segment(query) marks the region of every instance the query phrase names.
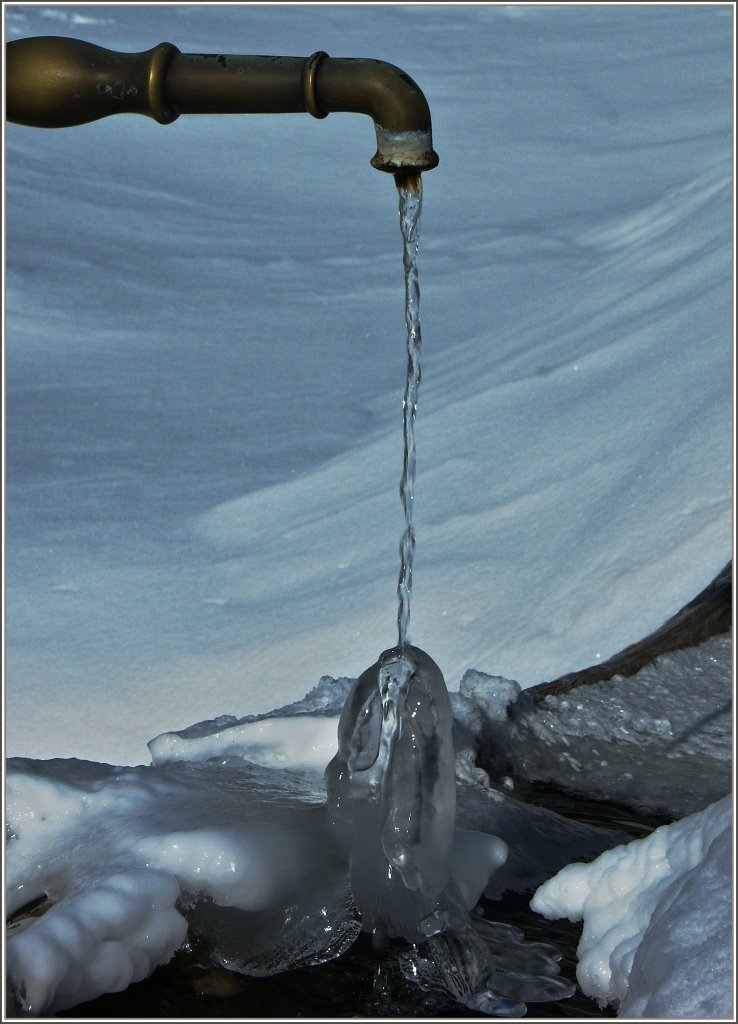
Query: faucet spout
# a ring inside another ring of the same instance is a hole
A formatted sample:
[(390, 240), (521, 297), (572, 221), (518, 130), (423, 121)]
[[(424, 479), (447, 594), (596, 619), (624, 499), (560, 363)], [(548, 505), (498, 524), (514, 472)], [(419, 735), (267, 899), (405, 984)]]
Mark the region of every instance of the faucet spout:
[(6, 117), (11, 122), (43, 128), (66, 127), (90, 122), (114, 113), (142, 113), (166, 125), (182, 114), (215, 114), (307, 112), (320, 119), (334, 112), (357, 112), (373, 117), (378, 148), (371, 162), (376, 169), (397, 175), (413, 175), (437, 166), (439, 159), (433, 149), (430, 111), (423, 92), (405, 72), (390, 63), (371, 59), (332, 58), (321, 51), (307, 58), (213, 54), (184, 54), (168, 42), (141, 53), (119, 53), (79, 40), (55, 35), (10, 41), (6, 49)]
[(316, 98), (325, 112), (351, 111), (367, 114), (374, 120), (377, 150), (370, 163), (377, 169), (395, 174), (401, 172), (409, 174), (431, 169), (438, 165), (439, 159), (433, 148), (430, 110), (424, 94), (412, 78), (399, 68), (384, 61), (369, 59), (326, 59), (319, 64), (316, 86)]

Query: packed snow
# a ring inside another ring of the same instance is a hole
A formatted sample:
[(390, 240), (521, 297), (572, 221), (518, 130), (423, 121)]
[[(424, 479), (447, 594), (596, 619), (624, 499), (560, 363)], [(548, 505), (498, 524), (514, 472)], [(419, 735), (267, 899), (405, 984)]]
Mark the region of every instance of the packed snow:
[(577, 977), (582, 990), (602, 1003), (619, 1004), (619, 1016), (652, 1019), (665, 1018), (732, 1019), (732, 800), (729, 796), (674, 824), (661, 827), (648, 837), (603, 853), (594, 863), (569, 865), (536, 892), (531, 907), (548, 918), (564, 917), (585, 923), (578, 951)]
[(267, 717), (241, 722), (229, 715), (214, 722), (214, 731), (198, 735), (187, 735), (187, 730), (177, 733), (164, 733), (148, 743), (153, 762), (201, 760), (227, 754), (254, 760), (271, 767), (279, 767), (288, 762), (299, 767), (322, 769), (336, 751), (336, 720), (332, 718), (294, 717)]
[[(405, 366), (401, 250), (393, 179), (370, 168), (374, 133), (365, 117), (183, 117), (168, 128), (130, 115), (58, 132), (6, 126), (7, 666), (7, 913), (43, 903), (11, 924), (6, 945), (13, 1011), (42, 1015), (127, 986), (169, 959), (194, 925), (221, 957), (257, 974), (340, 954), (362, 927), (345, 881), (345, 853), (327, 830), (323, 770), (336, 754), (338, 716), (354, 681), (394, 639), (400, 533), (401, 397)], [(420, 261), (423, 374), (417, 424), (416, 546), (411, 639), (427, 648), (451, 687), (456, 785), (455, 873), (494, 900), (507, 890), (533, 891), (538, 912), (584, 919), (579, 984), (626, 1016), (730, 1016), (729, 811), (729, 780), (731, 639), (661, 658), (634, 678), (576, 690), (532, 708), (525, 687), (602, 660), (649, 633), (696, 595), (727, 562), (731, 548), (732, 5), (47, 6), (4, 5), (5, 37), (74, 34), (115, 50), (142, 51), (167, 38), (185, 51), (372, 56), (398, 64), (422, 85), (431, 109), (440, 167), (425, 175)], [(515, 773), (690, 817), (636, 843), (516, 800)], [(449, 990), (474, 942), (516, 947), (505, 930), (406, 961), (407, 974)], [(460, 1001), (497, 1012), (464, 973)], [(458, 834), (483, 833), (468, 849)]]
[[(405, 363), (401, 244), (393, 179), (369, 167), (374, 134), (368, 117), (336, 113), (319, 122), (309, 116), (183, 117), (167, 128), (133, 114), (56, 132), (7, 125), (7, 743), (10, 754), (143, 764), (148, 737), (222, 715), (262, 711), (297, 698), (322, 674), (356, 677), (394, 639), (400, 534), (401, 402)], [(425, 175), (419, 261), (424, 352), (417, 426), (416, 550), (411, 640), (429, 649), (452, 687), (470, 667), (516, 679), (523, 687), (596, 662), (649, 633), (699, 592), (727, 562), (731, 546), (731, 5), (541, 6), (58, 6), (4, 5), (7, 39), (53, 33), (79, 36), (115, 50), (141, 51), (166, 38), (186, 51), (376, 56), (404, 68), (429, 98), (440, 167)]]

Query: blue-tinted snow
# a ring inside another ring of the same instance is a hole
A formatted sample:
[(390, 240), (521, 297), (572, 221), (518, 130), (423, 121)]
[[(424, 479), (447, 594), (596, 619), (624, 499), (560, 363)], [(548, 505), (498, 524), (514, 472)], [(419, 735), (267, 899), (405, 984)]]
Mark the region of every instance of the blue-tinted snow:
[(731, 796), (727, 796), (674, 824), (663, 826), (647, 837), (607, 851), (591, 864), (570, 864), (536, 891), (531, 907), (548, 918), (562, 917), (585, 922), (578, 950), (577, 979), (583, 992), (603, 1004), (619, 1005), (618, 1017), (636, 1018), (732, 1019), (731, 840), (733, 809)]
[[(130, 115), (54, 133), (7, 126), (7, 715), (9, 752), (37, 757), (75, 756), (120, 763), (145, 762), (147, 738), (204, 719), (267, 709), (300, 697), (322, 674), (355, 676), (395, 639), (404, 325), (400, 242), (393, 181), (369, 167), (374, 133), (366, 116), (184, 117), (168, 128)], [(470, 667), (530, 684), (605, 658), (654, 629), (705, 586), (728, 559), (731, 547), (731, 9), (727, 6), (430, 7), (122, 6), (5, 8), (7, 37), (67, 33), (120, 50), (143, 50), (167, 38), (183, 51), (372, 56), (400, 65), (418, 81), (430, 101), (440, 167), (425, 176), (420, 268), (424, 361), (418, 420), (417, 551), (411, 639), (431, 652), (452, 688)]]

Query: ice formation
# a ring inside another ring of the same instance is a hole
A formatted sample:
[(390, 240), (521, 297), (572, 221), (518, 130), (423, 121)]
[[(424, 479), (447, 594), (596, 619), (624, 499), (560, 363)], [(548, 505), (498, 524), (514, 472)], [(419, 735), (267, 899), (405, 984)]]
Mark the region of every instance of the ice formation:
[(648, 837), (608, 851), (591, 864), (571, 864), (539, 888), (530, 906), (548, 918), (564, 917), (585, 923), (578, 954), (577, 978), (583, 991), (603, 1004), (618, 1003), (620, 1016), (653, 1018), (686, 1017), (701, 1019), (731, 1017), (732, 929), (731, 896), (732, 863), (731, 848), (732, 800), (729, 796), (676, 823), (659, 828)]
[(366, 931), (371, 932), (378, 945), (387, 938), (402, 937), (414, 945), (403, 957), (403, 974), (423, 987), (444, 989), (465, 1006), (493, 1015), (513, 1016), (525, 1013), (524, 999), (543, 1001), (572, 995), (575, 987), (558, 976), (555, 952), (524, 942), (522, 935), (505, 930), (505, 944), (496, 944), (494, 926), (474, 921), (470, 914), (495, 872), (507, 859), (507, 846), (499, 837), (456, 829), (456, 787), (451, 703), (441, 671), (426, 653), (407, 644), (384, 652), (375, 664), (359, 677), (344, 706), (338, 728), (339, 750), (326, 770), (327, 810), (350, 861), (351, 888)]
[[(522, 935), (470, 912), (500, 871), (515, 886), (505, 840), (487, 831), (492, 823), (509, 832), (517, 849), (527, 828), (504, 797), (482, 787), (478, 830), (465, 785), (457, 804), (452, 732), (463, 725), (473, 743), (484, 695), (492, 700), (490, 678), (478, 673), (454, 703), (465, 714), (455, 720), (441, 672), (424, 652), (407, 645), (401, 657), (391, 650), (355, 682), (339, 721), (339, 751), (327, 770), (328, 805), (322, 773), (304, 766), (305, 752), (321, 742), (328, 722), (337, 729), (335, 687), (326, 679), (305, 700), (255, 721), (225, 716), (152, 741), (156, 764), (124, 768), (73, 760), (10, 759), (7, 774), (7, 910), (12, 916), (8, 939), (9, 991), (13, 1012), (34, 1015), (56, 1012), (141, 979), (170, 958), (189, 930), (206, 941), (216, 962), (244, 974), (265, 975), (339, 956), (364, 928), (378, 937), (404, 937), (401, 972), (424, 989), (439, 989), (468, 1007), (497, 1015), (522, 1014), (525, 1000), (561, 998), (572, 993), (572, 983), (559, 978), (555, 952), (525, 941)], [(558, 850), (559, 864), (586, 847), (595, 855), (609, 843), (591, 831), (531, 807), (532, 834)], [(530, 866), (521, 852), (523, 885), (530, 883)], [(274, 769), (275, 737), (279, 737), (281, 766)], [(41, 915), (26, 912), (37, 899), (43, 899)], [(548, 874), (542, 861), (534, 866), (533, 875)]]
[(732, 636), (727, 634), (711, 638), (696, 647), (662, 654), (630, 678), (619, 677), (575, 688), (560, 695), (550, 695), (537, 704), (523, 691), (511, 708), (512, 727), (506, 733), (507, 754), (516, 777), (546, 781), (595, 799), (615, 801), (651, 813), (680, 819), (721, 798), (732, 786)]
[[(728, 956), (728, 801), (631, 845), (626, 834), (596, 828), (515, 799), (516, 784), (504, 774), (513, 717), (524, 695), (513, 681), (470, 669), (450, 696), (435, 664), (422, 652), (406, 646), (403, 658), (390, 650), (357, 681), (325, 677), (303, 700), (265, 715), (217, 718), (152, 740), (153, 765), (132, 768), (72, 760), (11, 759), (8, 763), (6, 868), (8, 931), (7, 962), (14, 1013), (49, 1013), (124, 987), (168, 960), (188, 928), (208, 941), (214, 961), (244, 973), (265, 974), (336, 957), (354, 941), (363, 925), (379, 935), (400, 932), (407, 943), (398, 966), (420, 988), (441, 990), (471, 1010), (513, 1016), (527, 1000), (562, 998), (572, 986), (558, 976), (554, 951), (471, 911), (482, 890), (492, 900), (509, 890), (546, 893), (546, 912), (585, 916), (582, 987), (604, 998), (611, 980), (623, 1014), (702, 1016), (725, 1005), (730, 979)], [(710, 708), (689, 700), (695, 678), (706, 679), (712, 711), (721, 709), (728, 677), (717, 687), (712, 659), (727, 652), (720, 640), (668, 661), (675, 735), (689, 734), (692, 754)], [(628, 720), (641, 714), (631, 686), (620, 682), (569, 696), (569, 714), (558, 716), (566, 738), (587, 730), (601, 743), (624, 720), (610, 709), (620, 687)], [(705, 771), (692, 771), (693, 757), (670, 758), (671, 789), (682, 793), (685, 774), (693, 800), (708, 791)], [(530, 756), (556, 762), (559, 750), (546, 731), (530, 735)], [(637, 732), (625, 748), (647, 765), (653, 737)], [(320, 751), (331, 756), (339, 723), (339, 751), (328, 770), (329, 805)], [(355, 877), (368, 849), (374, 853), (367, 880)], [(562, 878), (582, 884), (578, 896), (559, 884)], [(34, 914), (24, 912), (38, 898), (45, 902)], [(420, 836), (439, 858), (431, 862)], [(590, 968), (599, 955), (602, 974)]]
[(73, 760), (41, 762), (18, 758), (8, 762), (6, 884), (8, 914), (13, 914), (44, 894), (49, 905), (42, 917), (26, 916), (8, 933), (7, 956), (12, 1002), (17, 1011), (34, 1014), (54, 1012), (143, 978), (159, 963), (166, 962), (185, 938), (188, 922), (212, 940), (215, 958), (244, 970), (262, 974), (332, 957), (359, 934), (358, 920), (346, 898), (346, 867), (327, 829), (318, 777), (292, 770), (276, 771), (226, 756), (216, 760), (124, 769)]
[[(454, 758), (450, 701), (440, 670), (428, 656), (408, 644), (400, 654), (399, 648), (387, 652), (357, 680), (339, 720), (339, 751), (325, 771), (329, 813), (351, 857), (352, 884), (366, 929), (380, 936), (402, 936), (412, 942), (436, 933), (453, 923), (464, 926), (463, 902), (453, 882), (451, 868), (456, 813)], [(507, 853), (501, 846), (495, 854), (502, 863)]]

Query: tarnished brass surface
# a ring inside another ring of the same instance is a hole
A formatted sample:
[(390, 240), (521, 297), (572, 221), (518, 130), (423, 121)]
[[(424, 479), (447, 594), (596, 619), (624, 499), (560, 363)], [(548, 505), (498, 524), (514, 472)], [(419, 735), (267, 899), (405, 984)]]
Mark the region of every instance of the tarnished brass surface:
[(165, 124), (179, 116), (168, 101), (166, 80), (169, 63), (179, 51), (172, 44), (163, 43), (143, 53), (121, 54), (75, 39), (51, 36), (20, 40), (6, 44), (6, 117), (10, 121), (35, 127), (53, 128), (74, 126), (96, 120), (113, 113), (126, 112), (146, 114)]
[(321, 119), (325, 118), (328, 112), (319, 107), (315, 91), (315, 82), (318, 66), (323, 59), (329, 55), (323, 51), (317, 51), (306, 60), (303, 68), (302, 91), (306, 111), (316, 118)]
[(333, 112), (355, 112), (370, 115), (376, 125), (377, 151), (371, 162), (376, 168), (392, 173), (418, 172), (436, 167), (439, 159), (433, 150), (430, 111), (422, 91), (404, 71), (386, 62), (369, 59), (330, 58), (320, 50), (309, 58), (212, 54), (184, 54), (168, 42), (142, 53), (120, 53), (67, 37), (50, 36), (16, 40), (6, 46), (6, 116), (9, 121), (35, 127), (66, 127), (93, 121), (114, 113), (142, 113), (166, 125), (182, 114), (286, 113), (306, 111), (319, 118)]

